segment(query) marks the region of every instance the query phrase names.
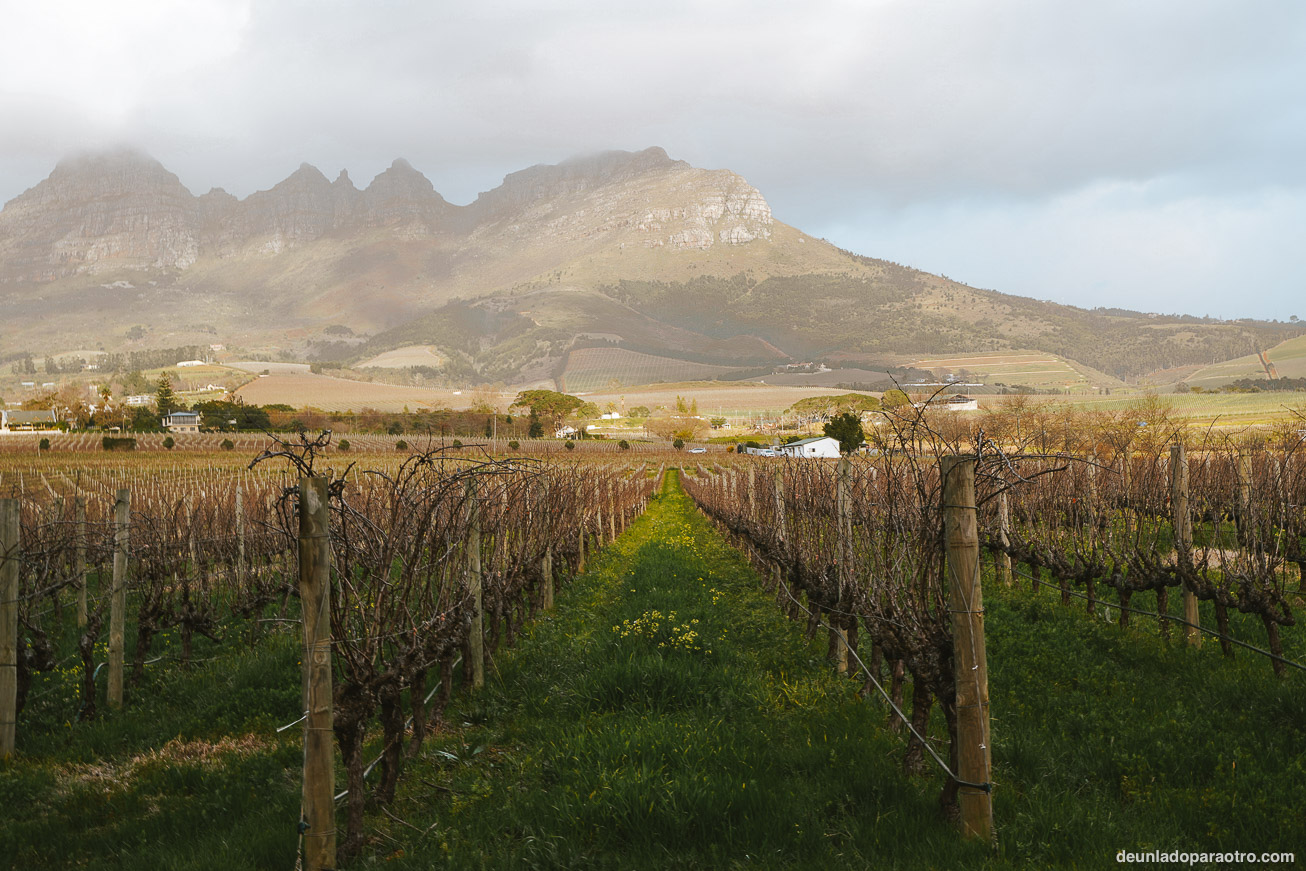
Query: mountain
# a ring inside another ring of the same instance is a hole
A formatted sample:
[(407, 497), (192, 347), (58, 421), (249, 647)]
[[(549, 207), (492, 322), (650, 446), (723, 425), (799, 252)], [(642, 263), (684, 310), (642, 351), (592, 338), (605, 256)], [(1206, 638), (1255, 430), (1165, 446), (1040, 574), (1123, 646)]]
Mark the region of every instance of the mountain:
[(802, 360), (879, 370), (931, 355), (1026, 349), (1058, 354), (1114, 378), (1234, 358), (1306, 332), (1306, 326), (1144, 315), (1120, 310), (1092, 311), (981, 290), (890, 262), (852, 255), (774, 219), (762, 193), (729, 170), (701, 170), (652, 147), (640, 152), (612, 152), (516, 171), (467, 206), (448, 203), (414, 167), (399, 159), (361, 190), (343, 170), (334, 180), (306, 163), (272, 188), (239, 199), (218, 188), (197, 197), (156, 160), (128, 149), (61, 160), (48, 177), (4, 206), (0, 219), (0, 359), (96, 347), (108, 350), (218, 343), (256, 353), (364, 364), (376, 355), (411, 345), (429, 347), (450, 381), (562, 379), (582, 348), (621, 349), (634, 372), (660, 359), (730, 378)]

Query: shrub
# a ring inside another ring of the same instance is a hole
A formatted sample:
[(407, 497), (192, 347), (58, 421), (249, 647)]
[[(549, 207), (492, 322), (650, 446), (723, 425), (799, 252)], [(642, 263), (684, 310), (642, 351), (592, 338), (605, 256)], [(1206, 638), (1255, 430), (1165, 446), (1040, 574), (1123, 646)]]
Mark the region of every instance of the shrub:
[(136, 439), (131, 437), (120, 437), (104, 436), (102, 439), (102, 448), (107, 451), (122, 450), (135, 450), (136, 444)]
[(224, 439), (221, 443), (221, 449), (228, 451), (234, 450), (235, 446), (234, 442), (230, 438)]
[(408, 445), (406, 441), (401, 439), (396, 442), (395, 446), (397, 450), (403, 451), (408, 449)]
[(454, 439), (451, 443), (451, 447), (456, 450), (462, 448), (463, 444), (460, 440)]
[(520, 443), (516, 440), (511, 440), (508, 444), (509, 449), (515, 451), (520, 448)]
[(624, 439), (619, 441), (618, 446), (621, 450), (630, 450), (630, 445), (628, 441)]
[(341, 439), (337, 446), (340, 451), (349, 451), (351, 447), (350, 442), (346, 439)]
[(38, 447), (39, 451), (46, 451), (50, 449), (51, 445), (49, 439), (43, 437), (40, 441)]
[(682, 450), (685, 444), (683, 439), (677, 436), (672, 443), (673, 447), (677, 450)]
[(162, 443), (163, 447), (168, 450), (172, 450), (175, 446), (175, 440), (170, 436), (166, 436)]
[(575, 442), (571, 440), (567, 440), (564, 445), (567, 450), (570, 451), (575, 449)]

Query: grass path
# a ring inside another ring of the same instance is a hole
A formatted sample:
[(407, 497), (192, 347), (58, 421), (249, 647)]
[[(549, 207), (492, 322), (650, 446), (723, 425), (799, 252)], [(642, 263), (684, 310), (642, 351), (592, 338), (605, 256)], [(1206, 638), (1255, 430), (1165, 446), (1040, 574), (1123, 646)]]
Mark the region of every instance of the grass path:
[(432, 741), (393, 810), (406, 824), (386, 827), (389, 867), (515, 868), (786, 868), (955, 867), (980, 858), (973, 846), (960, 844), (934, 807), (938, 779), (910, 780), (898, 773), (902, 745), (884, 730), (884, 710), (856, 697), (853, 682), (836, 678), (824, 660), (760, 590), (750, 566), (699, 515), (673, 478), (665, 493), (559, 597), (557, 610), (540, 620), (516, 648), (506, 653), (483, 695), (464, 699), (448, 713), (454, 729)]

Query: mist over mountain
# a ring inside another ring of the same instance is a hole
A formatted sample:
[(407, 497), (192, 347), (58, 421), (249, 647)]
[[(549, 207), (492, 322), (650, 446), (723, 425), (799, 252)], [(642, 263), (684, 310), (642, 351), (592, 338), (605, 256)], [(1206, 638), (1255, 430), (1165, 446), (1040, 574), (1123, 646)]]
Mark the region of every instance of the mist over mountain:
[(575, 349), (605, 347), (741, 371), (815, 359), (837, 366), (886, 367), (933, 354), (1031, 348), (1056, 353), (1117, 378), (1238, 356), (1304, 332), (1302, 325), (1150, 316), (1120, 310), (1093, 311), (975, 289), (937, 275), (845, 252), (774, 219), (763, 194), (729, 170), (701, 170), (652, 147), (640, 152), (612, 152), (517, 171), (464, 207), (447, 202), (424, 175), (400, 158), (360, 189), (345, 171), (333, 180), (306, 163), (273, 187), (239, 199), (218, 188), (196, 196), (157, 160), (127, 149), (70, 157), (0, 212), (0, 355), (209, 343), (260, 353), (360, 364), (373, 355), (412, 344), (435, 348), (453, 380), (523, 382), (556, 378)]

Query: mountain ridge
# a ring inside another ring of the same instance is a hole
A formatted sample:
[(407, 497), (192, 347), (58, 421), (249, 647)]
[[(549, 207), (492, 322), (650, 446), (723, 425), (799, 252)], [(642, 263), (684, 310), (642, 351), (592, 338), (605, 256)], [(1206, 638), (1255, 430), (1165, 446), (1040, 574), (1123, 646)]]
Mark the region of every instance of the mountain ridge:
[[(307, 162), (269, 189), (238, 198), (217, 187), (197, 197), (156, 159), (128, 150), (71, 157), (0, 210), (0, 343), (12, 353), (47, 348), (214, 343), (303, 358), (353, 361), (405, 344), (432, 345), (449, 359), (449, 379), (510, 381), (560, 375), (570, 350), (600, 341), (637, 352), (742, 368), (815, 358), (871, 368), (897, 365), (919, 354), (1024, 348), (1053, 352), (1118, 377), (1239, 356), (1305, 332), (1306, 325), (1212, 321), (1082, 309), (977, 289), (924, 271), (846, 252), (774, 219), (762, 193), (731, 171), (696, 168), (656, 147), (634, 152), (611, 151), (517, 171), (467, 205), (450, 204), (423, 174), (400, 157), (360, 189), (344, 170), (333, 180)], [(359, 336), (346, 342), (326, 328), (342, 325)]]

